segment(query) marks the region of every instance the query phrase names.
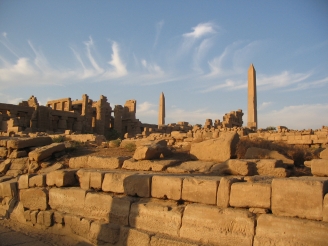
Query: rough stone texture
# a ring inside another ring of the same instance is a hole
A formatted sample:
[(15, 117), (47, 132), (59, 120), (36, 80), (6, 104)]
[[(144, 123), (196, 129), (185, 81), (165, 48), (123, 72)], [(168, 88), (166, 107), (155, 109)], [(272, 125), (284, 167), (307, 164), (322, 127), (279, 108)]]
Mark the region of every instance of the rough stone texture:
[(160, 201), (154, 201), (142, 202), (135, 203), (132, 204), (129, 219), (130, 226), (139, 229), (144, 230), (155, 233), (162, 233), (173, 236), (178, 236), (181, 223), (182, 212), (183, 208), (179, 207), (175, 203), (167, 201), (168, 202)]
[(159, 159), (162, 154), (164, 158), (165, 157), (170, 156), (171, 152), (167, 147), (166, 144), (166, 140), (164, 145), (161, 141), (161, 143), (152, 144), (150, 145), (138, 146), (135, 151), (133, 157), (134, 159), (139, 160), (146, 160)]
[(254, 183), (248, 182), (240, 182), (238, 183), (234, 183), (231, 187), (230, 200), (229, 202), (231, 207), (243, 207), (248, 208), (253, 207), (258, 208), (271, 209), (271, 183), (258, 182)]
[(90, 156), (80, 156), (82, 157), (78, 157), (70, 158), (69, 163), (69, 167), (72, 168), (86, 168), (105, 169), (117, 169), (122, 167), (123, 163), (127, 158), (125, 157), (110, 157)]
[(18, 158), (27, 157), (28, 155), (26, 151), (24, 150), (19, 150), (15, 149), (10, 153), (9, 158), (13, 159), (16, 158)]
[(150, 197), (151, 189), (151, 183), (152, 175), (144, 174), (137, 174), (126, 177), (123, 182), (124, 188), (124, 193), (131, 196), (148, 197)]
[(100, 190), (101, 190), (102, 186), (103, 176), (104, 178), (104, 174), (103, 172), (95, 171), (96, 170), (87, 171), (89, 170), (79, 169), (76, 174), (78, 178), (80, 185), (81, 188), (85, 190), (91, 189)]
[(231, 185), (234, 183), (243, 181), (243, 178), (241, 177), (235, 177), (231, 176), (233, 177), (222, 177), (219, 184), (217, 195), (217, 206), (222, 208), (226, 208), (229, 207), (230, 195), (231, 189)]
[(288, 158), (281, 154), (276, 151), (265, 149), (255, 147), (251, 147), (249, 148), (248, 148), (245, 154), (245, 159), (273, 159), (282, 160), (284, 164), (289, 165), (293, 165), (294, 163), (294, 161), (293, 160)]
[(38, 172), (39, 173), (44, 174), (54, 171), (59, 170), (63, 168), (63, 164), (61, 163), (56, 163), (48, 167), (40, 169)]
[(215, 205), (217, 201), (217, 192), (218, 186), (220, 182), (221, 177), (187, 177), (183, 180), (182, 193), (182, 200), (186, 200), (189, 201), (202, 203), (207, 204), (211, 204)]
[(11, 160), (9, 159), (6, 160), (0, 163), (0, 177), (1, 175), (2, 174), (6, 174), (6, 173), (10, 167), (11, 163)]
[(86, 190), (90, 189), (90, 173), (92, 172), (83, 169), (79, 169), (76, 173), (76, 175), (78, 178), (80, 186), (82, 189)]
[(324, 196), (328, 191), (328, 178), (312, 177), (298, 177), (300, 178), (295, 178), (273, 179), (272, 184), (272, 192), (271, 203), (272, 213), (279, 216), (288, 216), (311, 219), (316, 220), (322, 220), (323, 216), (323, 200)]
[(88, 192), (86, 195), (84, 205), (84, 214), (88, 216), (87, 217), (91, 218), (100, 219), (104, 219), (108, 221), (111, 210), (113, 198), (110, 194), (104, 193), (100, 193)]
[(151, 185), (152, 185), (151, 191), (151, 195), (152, 197), (161, 198), (165, 198), (173, 200), (181, 200), (182, 184), (184, 177), (182, 176), (161, 176), (157, 175), (159, 176), (153, 176)]
[(86, 193), (86, 191), (76, 187), (71, 187), (67, 188), (51, 188), (49, 191), (49, 204), (52, 209), (57, 210), (60, 212), (70, 213), (83, 216), (84, 214), (84, 205)]
[(40, 175), (36, 175), (29, 178), (29, 184), (28, 184), (30, 188), (33, 187), (45, 187), (46, 185), (46, 175), (44, 174), (38, 174)]
[(24, 175), (22, 175), (18, 177), (18, 189), (28, 189), (29, 187), (29, 178), (33, 175), (26, 174)]
[(182, 226), (180, 230), (180, 237), (192, 240), (202, 244), (221, 245), (229, 245), (233, 246), (238, 245), (252, 245), (253, 238), (254, 234), (255, 222), (254, 218), (251, 213), (245, 210), (231, 209), (230, 208), (222, 209), (212, 206), (196, 204), (190, 204), (186, 206), (182, 220)]
[(25, 158), (12, 159), (11, 162), (10, 170), (20, 170), (24, 171), (25, 170), (27, 171), (29, 161), (27, 157)]
[(29, 155), (29, 160), (38, 162), (52, 156), (54, 153), (59, 152), (65, 150), (65, 144), (63, 143), (52, 143), (52, 144), (38, 148), (30, 152), (29, 151), (28, 157)]
[(316, 176), (325, 177), (327, 177), (328, 175), (328, 159), (313, 159), (311, 162), (311, 173)]
[(101, 190), (102, 186), (102, 185), (104, 174), (105, 173), (101, 172), (97, 171), (99, 172), (91, 172), (90, 175), (90, 188), (97, 190)]
[(119, 244), (118, 245), (130, 246), (143, 245), (149, 245), (150, 239), (150, 235), (147, 233), (133, 228), (125, 227), (121, 227), (120, 234)]
[(91, 220), (87, 218), (83, 218), (75, 215), (70, 214), (66, 214), (64, 215), (65, 227), (71, 228), (69, 229), (75, 234), (81, 236), (85, 238), (88, 238), (89, 233), (90, 229)]
[(166, 168), (176, 164), (180, 162), (177, 160), (144, 160), (136, 161), (135, 159), (131, 158), (132, 159), (125, 160), (122, 167), (124, 169), (132, 170), (147, 171), (162, 171), (166, 169)]
[(119, 226), (114, 224), (110, 224), (103, 222), (97, 221), (95, 221), (91, 223), (90, 229), (88, 237), (91, 242), (96, 244), (97, 245), (101, 245), (107, 243), (114, 244), (118, 242), (120, 234), (120, 228)]
[(48, 145), (52, 143), (52, 141), (51, 137), (45, 136), (41, 136), (43, 137), (26, 138), (12, 139), (7, 140), (7, 148), (17, 149), (21, 149), (31, 147), (35, 147)]
[(48, 192), (46, 189), (40, 188), (32, 188), (28, 189), (20, 190), (20, 200), (23, 204), (24, 207), (29, 209), (32, 210), (46, 210), (48, 206)]
[(74, 186), (77, 182), (75, 175), (77, 171), (78, 170), (62, 169), (64, 170), (59, 170), (48, 173), (46, 178), (46, 182), (48, 186), (55, 186), (59, 187), (70, 186)]
[(184, 162), (179, 165), (172, 167), (168, 167), (167, 170), (170, 173), (184, 173), (203, 172), (209, 172), (209, 171), (214, 164), (215, 166), (215, 163), (213, 162), (199, 161), (186, 161), (188, 162)]
[(8, 154), (8, 152), (7, 148), (3, 147), (0, 147), (0, 157), (2, 158), (6, 158)]
[(150, 246), (168, 246), (166, 245), (175, 246), (198, 246), (199, 244), (187, 242), (185, 242), (181, 240), (177, 240), (170, 238), (163, 237), (155, 235), (151, 237)]
[(102, 185), (102, 190), (106, 192), (124, 193), (124, 188), (123, 184), (125, 179), (129, 176), (137, 174), (134, 172), (108, 172), (110, 173), (105, 173)]
[(74, 157), (69, 159), (69, 167), (74, 169), (77, 168), (85, 168), (87, 166), (88, 162), (88, 160), (89, 156), (81, 156), (79, 157)]
[(261, 159), (256, 162), (256, 173), (260, 175), (268, 175), (278, 177), (287, 177), (289, 176), (289, 172), (285, 169), (286, 165), (284, 164), (282, 160), (272, 159)]
[(320, 158), (323, 159), (328, 159), (328, 148), (324, 149), (324, 150), (320, 152)]
[(302, 219), (281, 217), (276, 216), (267, 214), (259, 215), (258, 221), (257, 219), (256, 235), (254, 239), (254, 246), (271, 245), (312, 245), (321, 246), (327, 245), (328, 237), (328, 224), (323, 222), (319, 222)]
[(230, 159), (222, 163), (216, 164), (212, 167), (210, 172), (219, 175), (242, 175), (244, 176), (249, 175), (253, 175), (255, 174), (254, 170), (255, 164), (252, 162), (245, 160), (234, 159)]
[(54, 221), (53, 217), (54, 213), (53, 211), (48, 210), (46, 211), (40, 211), (37, 216), (37, 223), (43, 225), (47, 227), (49, 227), (53, 225)]
[(324, 196), (323, 209), (323, 221), (324, 221), (328, 222), (328, 193)]
[(17, 187), (18, 185), (16, 180), (8, 180), (10, 181), (1, 182), (0, 185), (0, 198), (6, 198), (4, 197), (15, 198), (17, 196), (18, 192)]

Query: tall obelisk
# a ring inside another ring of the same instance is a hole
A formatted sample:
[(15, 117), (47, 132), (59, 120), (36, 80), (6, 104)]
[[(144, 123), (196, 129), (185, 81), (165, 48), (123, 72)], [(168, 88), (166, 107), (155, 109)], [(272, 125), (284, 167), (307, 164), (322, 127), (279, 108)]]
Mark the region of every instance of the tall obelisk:
[(163, 91), (160, 96), (159, 105), (159, 109), (158, 122), (158, 126), (165, 125), (165, 99)]
[(257, 129), (258, 125), (257, 118), (257, 102), (256, 83), (256, 72), (254, 67), (253, 64), (251, 64), (248, 71), (248, 121), (247, 126), (248, 128)]

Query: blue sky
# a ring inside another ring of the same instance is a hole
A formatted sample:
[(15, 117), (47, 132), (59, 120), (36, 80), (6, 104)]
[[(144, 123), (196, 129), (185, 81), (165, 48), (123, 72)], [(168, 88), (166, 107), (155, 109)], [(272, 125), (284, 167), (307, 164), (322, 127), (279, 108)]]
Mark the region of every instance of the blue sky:
[(137, 117), (144, 123), (157, 123), (158, 105), (160, 93), (164, 92), (166, 99), (166, 123), (185, 121), (203, 124), (207, 118), (222, 120), (224, 114), (241, 108), (244, 113), (243, 122), (247, 125), (247, 70), (252, 62), (257, 72), (258, 110), (259, 127), (283, 125), (293, 129), (320, 128), (328, 122), (328, 0), (255, 1), (141, 1), (136, 1), (36, 0), (0, 0), (0, 90), (1, 102), (15, 104), (34, 95), (43, 106), (48, 100), (68, 97), (79, 100), (84, 92), (97, 101), (101, 95), (105, 95), (113, 108), (115, 104), (123, 105), (127, 99), (137, 99)]

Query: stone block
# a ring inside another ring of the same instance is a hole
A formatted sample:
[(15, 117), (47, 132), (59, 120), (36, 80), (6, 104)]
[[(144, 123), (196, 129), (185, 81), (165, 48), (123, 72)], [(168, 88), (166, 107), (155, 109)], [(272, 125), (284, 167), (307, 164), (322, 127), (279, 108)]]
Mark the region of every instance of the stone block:
[(123, 163), (126, 158), (122, 157), (107, 157), (93, 156), (89, 156), (86, 169), (87, 168), (106, 169), (117, 169), (122, 167)]
[(328, 193), (324, 196), (323, 209), (323, 221), (324, 221), (328, 222)]
[(86, 195), (84, 205), (84, 214), (88, 216), (86, 217), (97, 219), (105, 219), (107, 222), (109, 219), (109, 213), (111, 212), (112, 206), (113, 197), (109, 194), (108, 193), (104, 193), (88, 192)]
[(29, 178), (33, 176), (32, 175), (26, 174), (24, 175), (22, 175), (18, 177), (18, 189), (28, 189), (29, 187)]
[(233, 246), (238, 245), (252, 245), (253, 239), (255, 232), (254, 230), (255, 226), (255, 220), (252, 214), (246, 210), (233, 209), (229, 208), (225, 209), (221, 209), (213, 206), (197, 204), (190, 204), (186, 206), (182, 220), (182, 226), (180, 230), (180, 237), (183, 238), (192, 240), (205, 245), (229, 245)]
[(10, 167), (11, 163), (11, 160), (9, 159), (6, 160), (0, 163), (0, 174), (4, 174), (2, 175), (6, 174), (6, 173)]
[(0, 147), (0, 157), (2, 158), (6, 158), (8, 154), (8, 152), (7, 148), (3, 147)]
[(324, 150), (320, 152), (320, 158), (323, 159), (328, 159), (328, 148), (324, 149)]
[(110, 224), (103, 222), (99, 221), (95, 221), (91, 223), (88, 239), (93, 243), (97, 245), (100, 245), (108, 243), (113, 244), (117, 243), (119, 241), (120, 233), (120, 226), (114, 224)]
[(181, 199), (182, 189), (182, 184), (184, 177), (182, 176), (170, 176), (162, 175), (164, 176), (156, 175), (152, 177), (151, 187), (152, 185), (151, 192), (151, 196), (157, 198), (165, 198), (173, 200), (179, 200)]
[(151, 191), (151, 183), (152, 175), (148, 174), (136, 174), (134, 175), (128, 176), (124, 179), (123, 183), (124, 187), (124, 193), (130, 196), (146, 197), (150, 197)]
[(16, 197), (18, 193), (17, 191), (18, 185), (16, 180), (8, 180), (10, 181), (1, 182), (0, 185), (0, 198), (6, 198), (4, 197), (14, 198)]
[(37, 224), (37, 218), (39, 211), (37, 210), (33, 211), (31, 211), (30, 215), (31, 223), (33, 224)]
[(60, 224), (64, 224), (64, 213), (56, 211), (54, 211), (54, 213), (53, 217), (54, 223)]
[(86, 193), (86, 191), (76, 187), (70, 187), (68, 188), (51, 188), (49, 191), (49, 204), (52, 209), (61, 212), (70, 213), (83, 216), (84, 214), (84, 205)]
[(128, 227), (121, 227), (120, 232), (120, 237), (118, 246), (119, 245), (126, 246), (145, 245), (149, 245), (150, 239), (150, 234), (144, 231), (140, 231), (136, 229)]
[(241, 175), (245, 176), (250, 175), (255, 175), (256, 173), (256, 165), (252, 159), (252, 161), (236, 159), (229, 159), (222, 163), (214, 164), (210, 171), (210, 172), (217, 175)]
[(107, 172), (109, 173), (105, 173), (102, 185), (102, 190), (106, 192), (123, 193), (124, 193), (124, 184), (123, 186), (124, 181), (127, 177), (132, 175), (136, 175), (136, 173), (134, 172)]
[(181, 161), (175, 160), (140, 160), (138, 161), (132, 158), (131, 159), (125, 160), (122, 167), (124, 169), (132, 170), (147, 171), (162, 171), (166, 169), (166, 168), (179, 163)]
[(30, 177), (29, 180), (29, 186), (30, 188), (37, 187), (45, 187), (46, 185), (46, 174), (38, 174), (40, 175), (35, 175)]
[(45, 226), (48, 227), (52, 226), (54, 221), (53, 218), (53, 213), (54, 215), (53, 211), (47, 210), (49, 211), (40, 211), (37, 215), (37, 223)]
[(89, 156), (81, 156), (79, 157), (74, 157), (69, 159), (69, 167), (74, 169), (85, 168), (87, 167), (88, 161)]
[(271, 208), (273, 214), (280, 216), (287, 216), (303, 218), (315, 220), (322, 220), (323, 216), (323, 199), (325, 194), (328, 193), (328, 178), (312, 177), (307, 177), (277, 179), (273, 179), (272, 183), (272, 187)]
[(90, 189), (90, 173), (92, 172), (82, 169), (81, 169), (76, 172), (76, 175), (78, 178), (80, 186), (82, 189), (86, 190)]
[(214, 162), (204, 161), (185, 161), (187, 162), (182, 162), (182, 163), (176, 166), (172, 167), (168, 167), (167, 170), (170, 173), (184, 173), (203, 172), (201, 173), (207, 172), (210, 170), (215, 163)]
[(254, 147), (249, 147), (251, 148), (248, 148), (245, 154), (245, 159), (271, 159), (282, 160), (283, 163), (287, 165), (293, 165), (294, 163), (294, 161), (281, 154), (277, 151), (266, 149)]
[(76, 215), (70, 214), (66, 214), (64, 215), (65, 227), (71, 228), (69, 229), (75, 234), (83, 237), (87, 239), (88, 239), (88, 237), (90, 229), (91, 221), (90, 219), (81, 217)]
[(232, 184), (231, 188), (230, 199), (230, 206), (235, 207), (251, 208), (250, 207), (258, 208), (271, 209), (271, 183), (259, 182), (252, 183), (250, 182), (240, 182)]
[(29, 188), (31, 189), (26, 189), (20, 190), (20, 200), (23, 204), (24, 207), (31, 210), (38, 210), (36, 209), (42, 210), (46, 210), (48, 206), (48, 198), (49, 198), (48, 194), (48, 190), (41, 188)]
[(63, 163), (57, 162), (59, 163), (56, 163), (50, 166), (43, 168), (38, 171), (38, 173), (42, 174), (46, 174), (53, 171), (59, 170), (63, 168)]
[(109, 222), (114, 224), (125, 225), (129, 225), (129, 216), (131, 204), (133, 200), (128, 197), (113, 197), (113, 200), (111, 206), (111, 210), (109, 216)]
[(29, 152), (28, 157), (29, 155), (29, 160), (39, 162), (47, 158), (52, 156), (53, 154), (57, 152), (64, 151), (65, 149), (65, 144), (63, 143), (52, 143), (52, 144), (41, 147)]
[(18, 158), (27, 157), (28, 155), (26, 151), (24, 150), (19, 150), (15, 149), (10, 153), (9, 158), (13, 159)]
[(97, 171), (99, 172), (91, 172), (90, 177), (90, 188), (97, 190), (101, 190), (102, 186), (102, 185), (104, 174), (105, 173), (101, 172)]
[(150, 246), (164, 246), (168, 245), (173, 246), (199, 246), (199, 244), (187, 242), (180, 239), (179, 240), (171, 238), (163, 237), (155, 235), (151, 237)]
[(27, 157), (25, 158), (12, 159), (11, 162), (10, 170), (27, 170), (29, 161)]
[[(297, 139), (293, 140), (287, 140), (287, 144), (293, 144), (300, 145), (298, 144), (311, 145), (313, 142), (313, 140), (309, 139)], [(295, 137), (296, 139), (296, 136)]]
[(217, 202), (217, 192), (218, 186), (220, 182), (221, 177), (206, 177), (202, 176), (200, 177), (194, 176), (196, 177), (187, 177), (183, 180), (182, 193), (182, 200), (184, 200), (201, 203), (215, 205)]
[(256, 234), (254, 240), (254, 246), (269, 245), (311, 245), (322, 246), (327, 245), (328, 237), (328, 223), (308, 220), (303, 219), (283, 217), (268, 214), (264, 214), (259, 216), (258, 221), (257, 219)]
[(17, 149), (21, 149), (31, 147), (36, 147), (48, 145), (52, 143), (52, 141), (51, 137), (45, 136), (40, 137), (28, 138), (11, 139), (7, 141), (7, 148)]
[(176, 205), (176, 203), (168, 201), (150, 201), (142, 202), (135, 203), (132, 204), (129, 219), (130, 226), (140, 230), (144, 230), (155, 233), (161, 233), (173, 236), (178, 236), (181, 225), (181, 221), (183, 210), (183, 208)]
[(219, 184), (217, 195), (217, 206), (222, 208), (226, 208), (229, 207), (230, 195), (231, 189), (231, 185), (234, 183), (243, 181), (243, 179), (242, 177), (238, 177), (229, 176), (225, 177), (222, 177)]
[(67, 169), (61, 169), (63, 170), (59, 170), (48, 173), (46, 177), (46, 184), (49, 186), (55, 186), (59, 187), (72, 186), (76, 185), (78, 182), (76, 178), (76, 174), (77, 170)]
[(328, 159), (313, 159), (311, 162), (311, 173), (316, 176), (325, 177), (327, 177), (328, 175)]

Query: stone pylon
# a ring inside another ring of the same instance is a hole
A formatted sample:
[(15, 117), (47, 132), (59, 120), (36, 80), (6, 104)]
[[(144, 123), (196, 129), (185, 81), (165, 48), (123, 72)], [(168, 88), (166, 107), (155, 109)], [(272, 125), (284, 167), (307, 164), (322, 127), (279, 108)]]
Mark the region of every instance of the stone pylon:
[(158, 126), (165, 125), (165, 97), (163, 91), (160, 96), (159, 103), (159, 107), (158, 122)]
[(257, 118), (257, 102), (256, 83), (256, 72), (254, 67), (253, 64), (251, 64), (248, 71), (248, 113), (247, 126), (248, 128), (257, 129), (258, 125)]

